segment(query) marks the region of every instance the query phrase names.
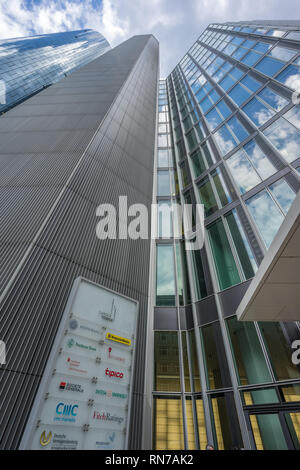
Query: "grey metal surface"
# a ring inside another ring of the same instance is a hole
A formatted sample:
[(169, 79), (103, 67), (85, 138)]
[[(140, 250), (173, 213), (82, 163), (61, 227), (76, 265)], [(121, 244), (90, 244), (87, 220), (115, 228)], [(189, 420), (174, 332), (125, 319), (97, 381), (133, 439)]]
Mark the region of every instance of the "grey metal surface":
[(154, 37), (146, 35), (132, 38), (58, 83), (13, 109), (0, 118), (0, 173), (5, 170), (9, 177), (0, 181), (0, 195), (1, 205), (0, 256), (4, 261), (0, 270), (1, 301), (0, 306), (0, 337), (7, 345), (7, 365), (0, 369), (0, 383), (12, 396), (9, 401), (5, 392), (0, 394), (0, 448), (17, 448), (63, 312), (74, 278), (82, 276), (139, 301), (140, 308), (137, 331), (136, 365), (133, 380), (133, 402), (129, 448), (139, 448), (141, 436), (145, 352), (144, 345), (146, 330), (150, 241), (110, 240), (101, 241), (96, 238), (96, 208), (101, 203), (117, 204), (119, 195), (128, 195), (128, 204), (145, 203), (149, 209), (152, 201), (152, 181), (157, 89), (158, 43)]

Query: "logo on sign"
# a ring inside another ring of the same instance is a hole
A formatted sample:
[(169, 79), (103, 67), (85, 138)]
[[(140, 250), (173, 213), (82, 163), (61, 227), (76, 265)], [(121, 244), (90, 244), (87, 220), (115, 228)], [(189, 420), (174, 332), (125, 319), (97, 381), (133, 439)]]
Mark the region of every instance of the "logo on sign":
[(106, 441), (96, 441), (95, 445), (97, 446), (95, 447), (99, 447), (102, 449), (111, 449), (116, 436), (115, 432), (111, 432), (113, 433), (107, 433), (106, 436)]
[(77, 384), (65, 382), (61, 381), (63, 382), (60, 382), (59, 387), (60, 390), (64, 390), (72, 392), (80, 392), (80, 393), (84, 392), (84, 390), (80, 384)]
[(111, 370), (107, 368), (105, 371), (105, 375), (110, 377), (114, 377), (122, 379), (124, 376), (125, 375), (121, 372)]
[(79, 406), (76, 404), (66, 404), (62, 402), (59, 402), (56, 407), (56, 416), (53, 421), (75, 422), (76, 422), (77, 411), (78, 411)]
[(97, 420), (106, 421), (111, 421), (116, 422), (119, 424), (121, 424), (124, 420), (124, 418), (116, 415), (111, 415), (111, 413), (107, 412), (100, 412), (96, 410), (95, 410), (93, 414), (93, 419)]
[(120, 393), (112, 391), (113, 390), (96, 389), (96, 391), (95, 393), (99, 395), (105, 396), (108, 398), (118, 398), (125, 399), (127, 398), (127, 394)]
[(80, 361), (74, 360), (70, 358), (72, 357), (68, 357), (67, 360), (67, 367), (69, 371), (73, 371), (82, 374), (87, 374), (88, 372), (89, 371), (80, 368)]
[(114, 321), (115, 319), (116, 314), (117, 310), (116, 308), (114, 299), (113, 298), (111, 308), (109, 312), (105, 312), (100, 310), (99, 312), (104, 319), (110, 321)]
[(108, 355), (109, 359), (111, 359), (116, 360), (121, 362), (125, 362), (125, 358), (112, 354), (112, 347), (109, 347), (108, 350)]
[(131, 341), (130, 339), (121, 337), (108, 332), (106, 335), (106, 339), (113, 341), (115, 341), (123, 344), (127, 346), (129, 346), (131, 345)]
[(44, 430), (41, 435), (40, 438), (40, 442), (41, 446), (45, 447), (46, 446), (51, 442), (52, 438), (52, 432), (50, 431), (46, 437), (46, 431)]

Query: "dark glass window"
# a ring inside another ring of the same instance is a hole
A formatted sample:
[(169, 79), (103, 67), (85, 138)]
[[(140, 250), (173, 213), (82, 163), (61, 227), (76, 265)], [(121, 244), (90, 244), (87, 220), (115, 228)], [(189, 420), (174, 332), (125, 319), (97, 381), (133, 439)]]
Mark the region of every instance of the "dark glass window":
[(233, 355), (237, 373), (240, 385), (246, 385), (260, 383), (270, 382), (271, 378), (263, 353), (255, 327), (253, 322), (239, 322), (236, 317), (231, 317), (227, 322)]
[(178, 337), (177, 332), (173, 332), (163, 331), (165, 332), (154, 331), (154, 366), (155, 372), (154, 377), (155, 381), (154, 386), (154, 391), (168, 391), (177, 392), (181, 391), (180, 384), (179, 351), (178, 350)]
[(213, 254), (215, 264), (220, 287), (221, 289), (225, 289), (240, 282), (240, 278), (235, 262), (228, 239), (222, 222), (223, 221), (219, 220), (208, 227), (208, 232)]
[(211, 324), (200, 328), (203, 350), (204, 354), (208, 389), (214, 390), (213, 389), (223, 388), (231, 386), (228, 367), (219, 323), (215, 322)]
[(268, 351), (269, 355), (277, 380), (298, 379), (300, 378), (300, 374), (299, 367), (293, 364), (292, 359), (292, 355), (293, 351), (279, 323), (269, 322), (261, 322), (259, 323)]

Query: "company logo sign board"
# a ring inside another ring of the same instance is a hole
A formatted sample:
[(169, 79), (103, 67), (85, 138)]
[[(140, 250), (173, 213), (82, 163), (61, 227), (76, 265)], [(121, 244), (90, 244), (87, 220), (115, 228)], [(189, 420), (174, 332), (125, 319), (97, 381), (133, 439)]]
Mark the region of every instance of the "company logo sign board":
[(133, 361), (137, 318), (137, 302), (81, 278), (74, 287), (57, 337), (50, 357), (48, 377), (44, 377), (42, 384), (43, 388), (37, 405), (36, 420), (38, 427), (34, 426), (28, 434), (28, 448), (37, 449), (124, 449), (126, 438)]

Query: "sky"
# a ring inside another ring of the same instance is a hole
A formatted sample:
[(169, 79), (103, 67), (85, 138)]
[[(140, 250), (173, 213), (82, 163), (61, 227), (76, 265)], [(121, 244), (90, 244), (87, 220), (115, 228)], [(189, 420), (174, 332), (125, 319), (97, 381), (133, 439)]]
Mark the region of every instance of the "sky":
[(206, 27), (209, 23), (218, 22), (269, 19), (300, 19), (300, 0), (145, 0), (0, 0), (0, 38), (9, 38), (86, 28), (92, 28), (102, 33), (108, 40), (113, 47), (132, 36), (136, 34), (154, 34), (160, 43), (160, 75), (163, 79), (169, 74)]

